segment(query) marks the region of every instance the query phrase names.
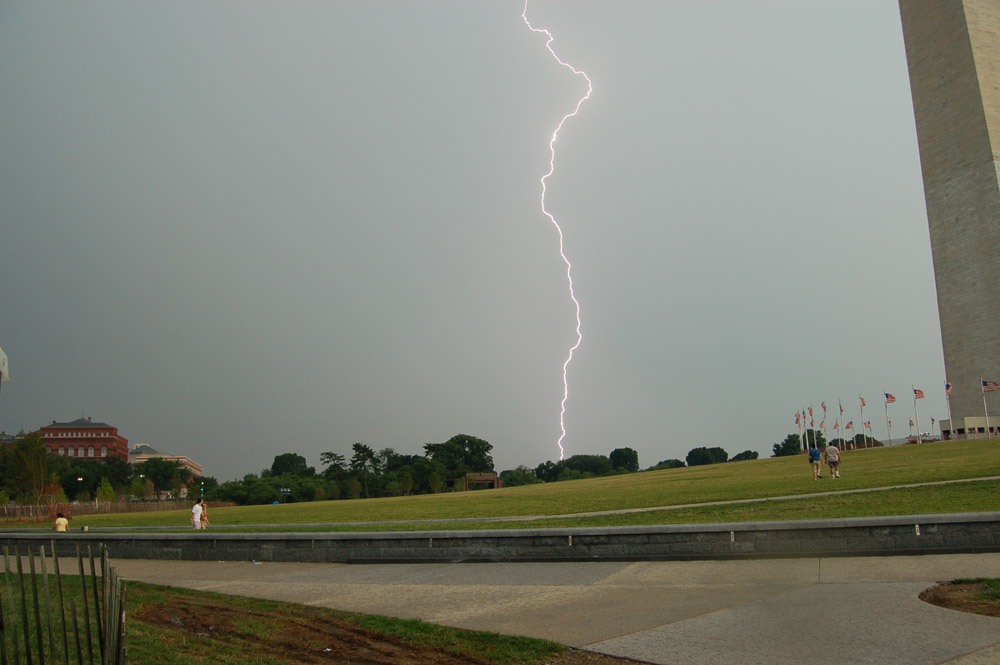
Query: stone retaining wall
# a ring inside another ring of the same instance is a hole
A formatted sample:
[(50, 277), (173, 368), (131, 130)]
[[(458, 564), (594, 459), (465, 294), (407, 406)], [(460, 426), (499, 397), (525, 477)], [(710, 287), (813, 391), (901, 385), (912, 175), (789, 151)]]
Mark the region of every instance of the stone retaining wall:
[(592, 561), (729, 559), (893, 555), (988, 552), (1000, 552), (1000, 513), (982, 513), (771, 522), (631, 527), (363, 533), (227, 533), (210, 531), (185, 533), (114, 533), (110, 532), (28, 533), (0, 532), (0, 544), (37, 547), (55, 538), (59, 556), (75, 555), (75, 545), (107, 543), (112, 558), (188, 560), (335, 562), (349, 563), (428, 562)]

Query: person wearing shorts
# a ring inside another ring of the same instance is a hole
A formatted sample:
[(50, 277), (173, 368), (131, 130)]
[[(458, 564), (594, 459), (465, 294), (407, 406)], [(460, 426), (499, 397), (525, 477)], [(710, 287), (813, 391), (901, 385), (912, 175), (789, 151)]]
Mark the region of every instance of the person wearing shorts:
[(815, 480), (821, 478), (821, 453), (817, 447), (811, 447), (808, 453)]
[(827, 464), (830, 470), (831, 478), (835, 479), (840, 477), (839, 469), (840, 461), (840, 450), (834, 445), (832, 444), (827, 446), (825, 451)]

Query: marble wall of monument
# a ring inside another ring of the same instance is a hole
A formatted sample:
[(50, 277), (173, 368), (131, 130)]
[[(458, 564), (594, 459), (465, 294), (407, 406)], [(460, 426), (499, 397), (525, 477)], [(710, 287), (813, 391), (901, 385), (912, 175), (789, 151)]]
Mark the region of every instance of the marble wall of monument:
[[(984, 414), (980, 377), (1000, 382), (1000, 0), (899, 0), (915, 115), (933, 257), (947, 379), (953, 384), (951, 406), (954, 419)], [(1000, 426), (1000, 392), (986, 394), (990, 414)]]

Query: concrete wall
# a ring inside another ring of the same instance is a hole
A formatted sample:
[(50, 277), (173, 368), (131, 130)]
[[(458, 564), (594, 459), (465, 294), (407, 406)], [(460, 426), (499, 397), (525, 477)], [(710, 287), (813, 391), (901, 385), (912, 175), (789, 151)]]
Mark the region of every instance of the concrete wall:
[[(946, 374), (954, 389), (951, 396), (952, 420), (959, 422), (967, 416), (984, 416), (980, 377), (1000, 382), (1000, 172), (1000, 0), (899, 0), (915, 115), (935, 273)], [(1000, 425), (1000, 392), (986, 395), (992, 425)]]
[(370, 533), (173, 533), (0, 533), (0, 545), (38, 548), (55, 539), (59, 556), (74, 556), (76, 545), (107, 543), (112, 558), (191, 560), (336, 562), (418, 562), (664, 560), (898, 555), (1000, 551), (1000, 513), (965, 514), (699, 525), (672, 525), (641, 527)]

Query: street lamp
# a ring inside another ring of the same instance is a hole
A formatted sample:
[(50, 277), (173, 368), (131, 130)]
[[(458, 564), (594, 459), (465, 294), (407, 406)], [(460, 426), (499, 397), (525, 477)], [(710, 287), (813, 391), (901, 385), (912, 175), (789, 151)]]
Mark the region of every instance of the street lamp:
[(78, 475), (77, 479), (78, 485), (77, 500), (79, 500), (80, 495), (82, 491), (82, 485), (83, 477)]
[(282, 495), (282, 502), (285, 503), (287, 495), (291, 492), (290, 488), (284, 488), (284, 487), (279, 490)]

